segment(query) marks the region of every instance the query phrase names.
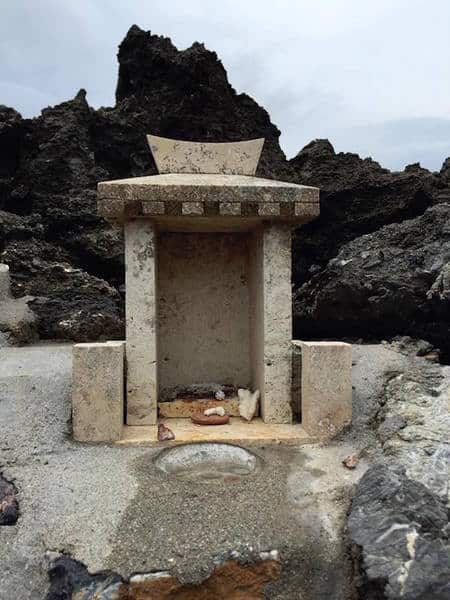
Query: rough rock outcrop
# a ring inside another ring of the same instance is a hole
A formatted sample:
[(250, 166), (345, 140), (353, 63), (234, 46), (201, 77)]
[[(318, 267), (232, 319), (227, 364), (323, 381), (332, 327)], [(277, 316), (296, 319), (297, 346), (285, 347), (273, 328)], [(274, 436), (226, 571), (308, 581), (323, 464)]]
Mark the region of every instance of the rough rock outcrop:
[(294, 302), (297, 329), (311, 335), (328, 335), (331, 331), (341, 335), (366, 337), (389, 336), (394, 332), (428, 339), (444, 350), (448, 350), (450, 303), (450, 294), (448, 266), (450, 259), (450, 204), (438, 204), (426, 210), (420, 217), (385, 226), (372, 233), (357, 238), (342, 247), (337, 256), (297, 291)]
[(364, 475), (358, 485), (348, 523), (351, 540), (360, 549), (361, 555), (357, 557), (363, 564), (363, 575), (359, 581), (360, 597), (366, 600), (400, 599), (415, 600), (443, 600), (448, 597), (450, 590), (450, 546), (447, 535), (448, 521), (448, 512), (445, 502), (438, 496), (429, 491), (424, 485), (408, 477), (403, 468), (375, 464)]
[(314, 140), (299, 152), (289, 163), (294, 172), (293, 179), (307, 185), (319, 186), (321, 193), (321, 214), (319, 218), (299, 230), (294, 242), (296, 257), (294, 268), (295, 281), (300, 285), (309, 279), (314, 272), (335, 256), (342, 245), (356, 237), (375, 231), (385, 224), (402, 221), (422, 214), (427, 207), (439, 202), (450, 201), (450, 189), (444, 173), (432, 173), (418, 165), (410, 165), (402, 172), (391, 172), (369, 158), (363, 159), (352, 153), (336, 153), (328, 140)]
[[(41, 338), (89, 339), (123, 338), (123, 243), (121, 234), (97, 217), (95, 189), (97, 181), (155, 173), (155, 167), (144, 137), (147, 132), (181, 139), (215, 141), (228, 141), (260, 137), (266, 137), (258, 174), (321, 187), (321, 217), (316, 221), (300, 229), (294, 237), (294, 286), (306, 303), (304, 309), (297, 303), (296, 337), (338, 337), (358, 332), (361, 337), (393, 336), (405, 332), (404, 319), (383, 321), (385, 309), (381, 309), (366, 331), (367, 298), (352, 297), (353, 320), (347, 320), (349, 309), (338, 299), (331, 319), (313, 307), (312, 290), (339, 288), (339, 281), (332, 282), (333, 272), (328, 264), (346, 244), (385, 225), (417, 217), (434, 204), (450, 202), (450, 159), (445, 162), (440, 173), (432, 173), (416, 164), (399, 173), (391, 173), (372, 160), (345, 153), (336, 153), (328, 140), (314, 140), (288, 162), (279, 146), (279, 130), (272, 124), (266, 111), (246, 94), (237, 94), (229, 83), (225, 69), (215, 53), (197, 43), (179, 52), (168, 38), (156, 36), (133, 25), (118, 49), (119, 72), (115, 107), (92, 110), (82, 89), (72, 100), (44, 110), (36, 119), (24, 119), (12, 108), (0, 106), (0, 260), (11, 267), (13, 293), (17, 296), (30, 295), (39, 297), (33, 305)], [(448, 327), (449, 316), (441, 317), (441, 307), (445, 305), (448, 283), (448, 268), (443, 266), (427, 289), (430, 299), (423, 301), (421, 292), (408, 298), (408, 308), (414, 304), (418, 334), (450, 351), (450, 336), (438, 332)], [(408, 236), (403, 245), (405, 260), (397, 253), (396, 262), (400, 267), (393, 286), (392, 305), (398, 301), (398, 290), (412, 286), (408, 272), (416, 247), (414, 239)], [(367, 272), (360, 264), (353, 279)], [(390, 291), (388, 287), (382, 306), (388, 302)], [(359, 319), (361, 327), (353, 327)]]
[(40, 297), (32, 306), (38, 316), (40, 337), (80, 340), (123, 337), (122, 299), (119, 294), (124, 280), (122, 235), (96, 216), (96, 183), (102, 180), (156, 173), (155, 167), (145, 139), (148, 132), (185, 139), (220, 141), (260, 137), (267, 138), (259, 170), (262, 175), (279, 176), (287, 166), (278, 142), (280, 131), (271, 123), (267, 112), (246, 94), (237, 94), (228, 82), (224, 67), (215, 54), (196, 44), (184, 51), (178, 51), (169, 39), (150, 34), (133, 25), (119, 48), (119, 72), (116, 107), (93, 110), (87, 103), (85, 90), (80, 90), (73, 100), (43, 110), (40, 117), (25, 120), (13, 109), (0, 106), (0, 257), (11, 269), (14, 295), (32, 294)]
[(450, 414), (448, 410), (450, 383), (450, 367), (438, 365), (423, 358), (412, 357), (404, 372), (391, 372), (388, 376), (379, 409), (373, 423), (382, 451), (382, 458), (370, 467), (358, 484), (348, 521), (349, 534), (353, 549), (357, 576), (356, 581), (361, 600), (405, 599), (410, 600), (442, 600), (450, 594), (450, 547), (449, 538), (450, 448), (448, 434), (450, 430)]
[(21, 298), (13, 298), (10, 292), (9, 266), (0, 263), (0, 347), (3, 345), (10, 345), (16, 343), (24, 343), (32, 341), (36, 339), (37, 335), (35, 323), (35, 316), (28, 306), (28, 302), (34, 299), (30, 296), (26, 296)]

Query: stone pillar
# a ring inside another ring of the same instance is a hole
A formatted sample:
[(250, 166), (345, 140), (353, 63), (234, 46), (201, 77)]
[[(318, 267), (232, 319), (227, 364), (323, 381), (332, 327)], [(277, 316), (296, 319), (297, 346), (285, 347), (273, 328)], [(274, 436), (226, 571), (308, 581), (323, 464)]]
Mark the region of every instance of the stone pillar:
[(310, 435), (316, 435), (326, 438), (334, 437), (341, 429), (351, 423), (352, 411), (352, 391), (351, 370), (352, 366), (351, 345), (340, 342), (299, 342), (301, 349), (301, 403), (302, 425)]
[(146, 425), (155, 424), (157, 420), (157, 402), (158, 398), (157, 375), (157, 342), (156, 245), (156, 231), (152, 222), (144, 219), (125, 222), (126, 301), (127, 410), (127, 425)]
[(74, 344), (73, 349), (72, 386), (72, 410), (73, 436), (75, 440), (86, 442), (112, 442), (120, 439), (124, 420), (124, 351), (125, 343), (121, 341), (115, 342)]
[(251, 315), (251, 353), (253, 377), (253, 387), (261, 391), (261, 414), (265, 423), (292, 423), (291, 396), (292, 374), (291, 354), (290, 350), (292, 334), (291, 246), (291, 227), (283, 225), (272, 225), (255, 233), (251, 268), (250, 285), (253, 308)]

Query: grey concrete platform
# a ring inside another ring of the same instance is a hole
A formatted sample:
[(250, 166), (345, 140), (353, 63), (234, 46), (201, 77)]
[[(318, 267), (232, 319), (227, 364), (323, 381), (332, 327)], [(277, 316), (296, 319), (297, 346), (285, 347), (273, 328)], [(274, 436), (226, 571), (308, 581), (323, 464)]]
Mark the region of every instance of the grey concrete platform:
[(16, 526), (0, 527), (0, 599), (7, 600), (14, 598), (43, 600), (47, 589), (46, 551), (66, 552), (84, 563), (92, 573), (109, 567), (126, 577), (133, 573), (167, 569), (185, 581), (200, 581), (219, 562), (232, 554), (242, 558), (258, 558), (259, 552), (274, 549), (280, 552), (282, 573), (280, 581), (270, 584), (269, 597), (275, 599), (296, 598), (300, 590), (306, 600), (331, 598), (341, 600), (348, 598), (351, 563), (345, 552), (343, 530), (352, 487), (366, 469), (362, 462), (355, 471), (347, 471), (340, 462), (356, 448), (345, 442), (324, 447), (318, 446), (250, 445), (264, 463), (259, 473), (238, 481), (211, 486), (169, 479), (156, 471), (153, 462), (159, 451), (151, 448), (122, 448), (109, 445), (89, 445), (73, 442), (70, 437), (71, 345), (41, 345), (27, 348), (0, 349), (0, 466), (5, 476), (14, 481), (19, 491), (20, 516)]

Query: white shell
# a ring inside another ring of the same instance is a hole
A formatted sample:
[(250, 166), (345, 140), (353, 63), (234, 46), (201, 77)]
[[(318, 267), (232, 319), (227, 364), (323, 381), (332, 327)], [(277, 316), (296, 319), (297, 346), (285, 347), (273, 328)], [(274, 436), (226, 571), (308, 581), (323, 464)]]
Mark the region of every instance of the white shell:
[(221, 406), (217, 407), (214, 407), (204, 410), (204, 415), (207, 416), (216, 415), (221, 416), (225, 416), (226, 413), (224, 408)]

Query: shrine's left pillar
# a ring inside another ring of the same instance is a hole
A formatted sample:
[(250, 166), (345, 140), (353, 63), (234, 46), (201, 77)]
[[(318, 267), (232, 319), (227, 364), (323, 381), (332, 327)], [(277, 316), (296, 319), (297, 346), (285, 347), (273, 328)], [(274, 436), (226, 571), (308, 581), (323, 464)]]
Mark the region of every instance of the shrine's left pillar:
[(155, 228), (151, 220), (137, 219), (125, 223), (126, 309), (126, 341), (127, 373), (126, 396), (127, 416), (127, 425), (148, 425), (155, 424), (157, 420), (157, 403), (158, 397), (157, 374), (157, 307), (156, 278), (157, 260), (156, 254), (157, 246), (157, 237)]

